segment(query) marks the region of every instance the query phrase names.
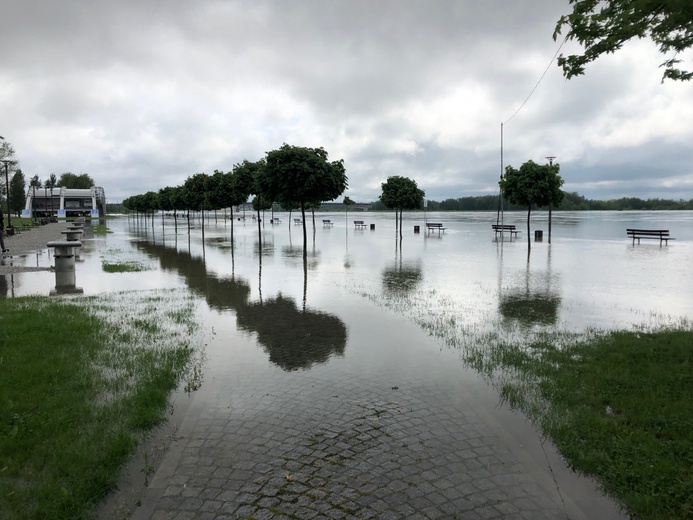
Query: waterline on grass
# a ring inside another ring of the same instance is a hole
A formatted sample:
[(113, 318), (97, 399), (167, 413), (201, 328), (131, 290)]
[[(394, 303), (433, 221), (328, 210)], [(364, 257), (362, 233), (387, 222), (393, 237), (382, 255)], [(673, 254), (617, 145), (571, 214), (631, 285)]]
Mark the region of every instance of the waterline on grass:
[(83, 298), (56, 299), (45, 297), (29, 297), (2, 301), (4, 337), (0, 339), (0, 361), (5, 372), (0, 383), (0, 415), (10, 418), (0, 429), (0, 518), (25, 518), (86, 519), (92, 517), (92, 510), (116, 485), (120, 469), (151, 430), (165, 420), (171, 392), (178, 386), (191, 390), (201, 385), (200, 360), (204, 355), (204, 340), (195, 298), (186, 290), (135, 291)]

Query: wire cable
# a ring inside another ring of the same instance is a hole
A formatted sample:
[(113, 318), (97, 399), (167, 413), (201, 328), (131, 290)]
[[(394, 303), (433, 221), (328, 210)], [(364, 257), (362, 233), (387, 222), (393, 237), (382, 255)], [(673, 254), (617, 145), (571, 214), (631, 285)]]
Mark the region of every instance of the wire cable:
[(538, 81), (530, 93), (524, 101), (511, 117), (503, 123), (506, 124), (512, 120), (516, 116), (529, 100), (540, 84), (544, 78), (557, 56), (563, 46), (567, 40), (567, 35), (560, 45), (552, 58)]

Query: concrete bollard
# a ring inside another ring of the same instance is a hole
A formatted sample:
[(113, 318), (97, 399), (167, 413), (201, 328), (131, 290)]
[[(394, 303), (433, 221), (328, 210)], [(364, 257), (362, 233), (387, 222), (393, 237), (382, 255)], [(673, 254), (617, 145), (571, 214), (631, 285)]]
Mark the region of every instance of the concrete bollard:
[(77, 240), (68, 241), (64, 240), (62, 241), (52, 241), (47, 243), (47, 248), (54, 248), (56, 286), (54, 290), (51, 290), (51, 295), (59, 294), (82, 293), (82, 289), (76, 287), (75, 260), (75, 253), (81, 246), (81, 242)]
[[(64, 230), (60, 233), (65, 235), (65, 239), (70, 242), (79, 241), (84, 232), (83, 232), (82, 228), (77, 227), (77, 228), (71, 226)], [(75, 259), (78, 260), (80, 259), (80, 251), (77, 247), (74, 251)]]

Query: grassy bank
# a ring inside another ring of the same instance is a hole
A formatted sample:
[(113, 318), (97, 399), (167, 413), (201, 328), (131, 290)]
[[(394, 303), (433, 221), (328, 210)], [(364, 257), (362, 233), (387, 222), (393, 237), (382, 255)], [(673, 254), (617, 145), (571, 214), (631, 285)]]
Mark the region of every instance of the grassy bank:
[(40, 297), (0, 299), (0, 468), (0, 519), (86, 519), (116, 484), (120, 468), (132, 454), (139, 439), (165, 417), (169, 394), (178, 384), (194, 354), (195, 318), (192, 303), (186, 294), (168, 291), (143, 293), (123, 293), (106, 297), (59, 300)]
[(594, 337), (589, 341), (573, 341), (559, 349), (551, 338), (524, 346), (500, 345), (481, 355), (474, 355), (470, 359), (477, 368), (487, 373), (501, 374), (499, 388), (504, 399), (530, 416), (554, 442), (570, 464), (579, 471), (595, 476), (609, 494), (621, 500), (631, 514), (640, 519), (693, 519), (693, 332), (686, 330), (662, 330), (653, 332), (617, 332)]
[(684, 319), (664, 327), (665, 317), (657, 316), (643, 330), (607, 332), (589, 329), (582, 332), (564, 332), (556, 324), (549, 300), (530, 305), (526, 302), (512, 309), (501, 308), (501, 317), (495, 317), (491, 309), (486, 319), (466, 320), (463, 307), (456, 307), (452, 300), (436, 293), (419, 290), (382, 295), (361, 287), (358, 292), (372, 301), (406, 316), (446, 346), (459, 351), (465, 362), (484, 375), (510, 406), (521, 409), (556, 445), (571, 466), (580, 472), (593, 476), (609, 494), (620, 502), (635, 519), (648, 520), (693, 518), (693, 329)]

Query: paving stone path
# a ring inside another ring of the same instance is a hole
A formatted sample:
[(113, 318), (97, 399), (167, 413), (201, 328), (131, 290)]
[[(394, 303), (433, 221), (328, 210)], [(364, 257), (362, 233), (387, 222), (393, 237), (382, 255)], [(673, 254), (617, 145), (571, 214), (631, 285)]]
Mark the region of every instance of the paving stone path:
[(152, 482), (140, 508), (132, 516), (133, 520), (240, 519), (594, 519), (624, 518), (614, 503), (594, 491), (593, 485), (570, 474), (552, 450), (545, 452), (536, 436), (525, 434), (532, 429), (518, 415), (499, 423), (495, 415), (508, 412), (485, 408), (489, 404), (476, 401), (474, 384), (461, 381), (453, 390), (422, 378), (408, 378), (400, 387), (387, 387), (365, 377), (335, 380), (308, 373), (280, 379), (237, 375), (212, 382), (192, 400), (176, 439)]
[(67, 226), (65, 222), (58, 222), (32, 228), (21, 232), (10, 237), (5, 237), (5, 245), (10, 251), (0, 257), (0, 275), (13, 274), (23, 272), (28, 272), (48, 269), (28, 266), (23, 262), (18, 262), (17, 259), (30, 253), (47, 249), (46, 245), (49, 241), (58, 240), (63, 240), (64, 236), (61, 233)]

